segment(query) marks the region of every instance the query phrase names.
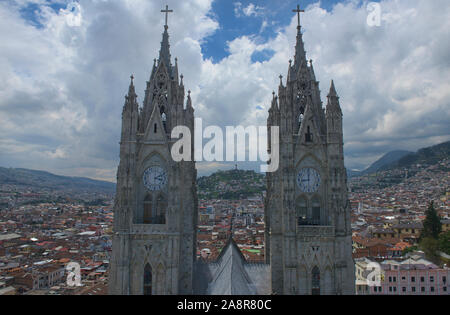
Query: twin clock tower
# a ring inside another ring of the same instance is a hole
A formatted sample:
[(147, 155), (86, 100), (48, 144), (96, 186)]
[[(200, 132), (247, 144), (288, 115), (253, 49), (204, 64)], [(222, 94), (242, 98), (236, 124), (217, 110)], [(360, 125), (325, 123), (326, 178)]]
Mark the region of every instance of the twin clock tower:
[(172, 12), (166, 8), (166, 19), (159, 57), (155, 62), (146, 88), (143, 108), (139, 107), (132, 76), (122, 115), (122, 130), (120, 146), (120, 162), (117, 175), (117, 190), (114, 211), (114, 229), (109, 288), (111, 294), (138, 294), (155, 295), (178, 294), (192, 294), (196, 245), (197, 205), (196, 180), (196, 171), (194, 162), (173, 162), (171, 155), (171, 147), (178, 139), (171, 138), (172, 128), (179, 125), (187, 126), (193, 130), (194, 124), (194, 111), (189, 93), (186, 101), (183, 75), (179, 76), (177, 58), (174, 66), (171, 61), (167, 20), (167, 13)]
[(269, 136), (273, 127), (279, 127), (279, 138), (269, 140), (269, 154), (271, 140), (279, 143), (280, 161), (278, 171), (267, 174), (267, 194), (265, 202), (265, 264), (248, 264), (235, 243), (230, 240), (215, 263), (207, 264), (196, 260), (197, 199), (195, 162), (174, 162), (171, 156), (172, 145), (178, 140), (171, 137), (171, 131), (176, 125), (188, 126), (194, 136), (194, 112), (189, 92), (186, 99), (182, 76), (178, 74), (177, 58), (173, 66), (171, 59), (167, 21), (167, 14), (172, 11), (165, 7), (166, 19), (159, 57), (154, 63), (146, 89), (142, 109), (138, 104), (132, 76), (122, 115), (122, 130), (120, 146), (120, 162), (117, 175), (117, 189), (114, 212), (113, 246), (109, 284), (110, 294), (136, 294), (155, 295), (178, 294), (270, 294), (354, 294), (354, 266), (352, 258), (351, 226), (343, 148), (342, 113), (334, 84), (330, 86), (326, 108), (322, 107), (318, 82), (315, 76), (312, 61), (307, 62), (300, 24), (300, 7), (293, 11), (298, 13), (298, 24), (295, 59), (289, 62), (288, 74), (284, 84), (282, 75), (277, 95), (274, 91), (267, 122)]
[(268, 135), (273, 126), (279, 126), (279, 141), (280, 162), (278, 171), (267, 174), (267, 194), (265, 208), (266, 235), (265, 252), (266, 262), (270, 264), (272, 291), (277, 294), (354, 294), (354, 264), (352, 258), (352, 248), (350, 212), (347, 193), (347, 177), (344, 165), (342, 115), (338, 97), (333, 81), (328, 94), (326, 109), (322, 107), (320, 96), (319, 83), (316, 79), (312, 62), (307, 61), (302, 37), (299, 14), (304, 11), (297, 7), (298, 21), (296, 49), (294, 61), (289, 61), (288, 73), (285, 84), (281, 75), (278, 96), (274, 91), (268, 119)]

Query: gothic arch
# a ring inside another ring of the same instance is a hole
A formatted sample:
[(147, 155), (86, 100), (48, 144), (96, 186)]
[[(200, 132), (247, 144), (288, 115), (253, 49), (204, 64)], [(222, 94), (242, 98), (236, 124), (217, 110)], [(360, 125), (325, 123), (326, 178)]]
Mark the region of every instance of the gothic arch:
[[(301, 168), (306, 167), (310, 167), (314, 168), (322, 174), (323, 166), (322, 168), (322, 163), (316, 155), (310, 152), (308, 152), (297, 162), (296, 166), (296, 170), (298, 170)], [(307, 160), (310, 159), (310, 161)]]
[(152, 166), (159, 165), (163, 166), (167, 168), (167, 159), (161, 152), (154, 150), (156, 151), (151, 152), (140, 164), (141, 166), (139, 170), (138, 171), (142, 178), (142, 176), (144, 172), (147, 168)]
[(323, 293), (326, 294), (332, 294), (333, 292), (334, 284), (332, 278), (332, 271), (330, 265), (328, 265), (325, 269), (322, 281), (322, 287), (324, 288)]
[(321, 287), (320, 285), (321, 283), (320, 274), (320, 270), (317, 265), (313, 267), (311, 271), (311, 294), (314, 295), (320, 295), (320, 291)]
[(144, 268), (143, 277), (143, 295), (152, 295), (153, 293), (153, 272), (150, 264), (148, 263), (147, 263)]
[(157, 280), (156, 287), (156, 291), (158, 295), (164, 295), (166, 290), (166, 289), (165, 268), (162, 263), (160, 263), (157, 268), (157, 277), (156, 282)]

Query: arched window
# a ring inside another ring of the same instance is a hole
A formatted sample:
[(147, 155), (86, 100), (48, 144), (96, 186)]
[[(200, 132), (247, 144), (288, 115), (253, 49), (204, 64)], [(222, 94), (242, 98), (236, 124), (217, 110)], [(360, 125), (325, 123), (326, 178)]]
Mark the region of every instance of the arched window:
[(154, 127), (154, 133), (157, 133), (157, 125), (155, 122)]
[(310, 130), (310, 126), (307, 126), (307, 133), (305, 135), (305, 142), (312, 142), (313, 140), (313, 135)]
[(311, 293), (313, 295), (320, 295), (320, 271), (318, 267), (316, 265), (312, 270), (312, 275), (311, 279), (312, 281), (311, 290), (312, 288)]
[(145, 198), (144, 202), (144, 206), (143, 221), (144, 224), (151, 224), (153, 215), (152, 212), (152, 197), (149, 193)]
[(144, 283), (143, 287), (144, 289), (143, 291), (144, 295), (152, 295), (152, 269), (150, 265), (148, 264), (147, 264), (144, 269)]
[(296, 212), (298, 220), (298, 224), (301, 225), (305, 225), (307, 221), (307, 202), (305, 198), (303, 197), (298, 197), (296, 201)]
[(320, 223), (320, 213), (321, 209), (320, 204), (320, 200), (316, 197), (315, 197), (312, 202), (312, 220), (314, 225), (319, 225)]
[(156, 215), (155, 222), (157, 224), (165, 224), (166, 214), (167, 206), (167, 202), (166, 198), (162, 195), (159, 195), (157, 200), (156, 207)]
[(161, 118), (165, 132), (167, 132), (167, 117), (165, 112), (164, 112), (161, 114)]

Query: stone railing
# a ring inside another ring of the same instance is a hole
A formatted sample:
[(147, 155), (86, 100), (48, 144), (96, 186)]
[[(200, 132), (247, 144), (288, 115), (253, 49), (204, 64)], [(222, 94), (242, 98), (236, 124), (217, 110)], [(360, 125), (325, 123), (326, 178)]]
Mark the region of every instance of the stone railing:
[(301, 225), (297, 226), (297, 235), (306, 237), (310, 236), (314, 237), (318, 236), (325, 237), (333, 237), (335, 234), (335, 230), (333, 226), (329, 226), (309, 225)]
[(132, 226), (131, 233), (136, 234), (144, 234), (159, 233), (163, 233), (167, 232), (167, 227), (166, 225), (156, 224), (133, 224)]

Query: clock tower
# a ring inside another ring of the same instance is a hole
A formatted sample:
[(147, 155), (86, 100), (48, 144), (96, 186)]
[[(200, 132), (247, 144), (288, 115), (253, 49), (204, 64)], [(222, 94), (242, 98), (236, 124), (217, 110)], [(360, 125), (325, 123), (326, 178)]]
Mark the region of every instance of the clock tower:
[(272, 173), (267, 173), (267, 194), (265, 206), (266, 230), (266, 261), (270, 264), (272, 289), (275, 294), (354, 294), (354, 267), (352, 257), (352, 249), (350, 213), (347, 192), (347, 177), (344, 165), (342, 115), (338, 97), (333, 81), (328, 94), (326, 109), (323, 108), (320, 96), (319, 83), (316, 79), (312, 61), (307, 62), (300, 24), (300, 13), (304, 11), (297, 7), (298, 18), (297, 37), (294, 60), (289, 61), (288, 74), (284, 83), (281, 75), (278, 95), (274, 92), (268, 118), (268, 136), (274, 126), (279, 126), (279, 142), (280, 162), (278, 170)]
[[(109, 289), (111, 294), (143, 294), (147, 295), (192, 294), (196, 244), (197, 204), (195, 163), (191, 161), (174, 162), (171, 155), (171, 147), (178, 139), (171, 136), (173, 128), (177, 126), (187, 126), (194, 135), (194, 112), (189, 91), (185, 104), (185, 90), (183, 82), (183, 75), (179, 76), (177, 58), (173, 66), (171, 59), (167, 20), (167, 14), (173, 11), (165, 8), (166, 20), (158, 60), (155, 60), (146, 88), (143, 107), (139, 107), (132, 76), (122, 115), (122, 130), (120, 146), (120, 162), (117, 174), (117, 190), (114, 209), (113, 248), (112, 252)], [(195, 143), (192, 135), (191, 144)]]

